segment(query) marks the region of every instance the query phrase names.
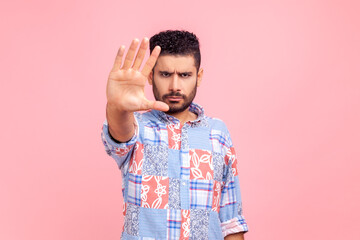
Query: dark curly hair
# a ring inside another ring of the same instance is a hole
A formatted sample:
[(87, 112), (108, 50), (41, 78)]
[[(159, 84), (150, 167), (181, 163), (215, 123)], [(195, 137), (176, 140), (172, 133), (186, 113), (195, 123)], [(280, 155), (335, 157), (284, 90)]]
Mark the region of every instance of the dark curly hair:
[(197, 71), (199, 70), (201, 59), (199, 41), (195, 34), (191, 33), (187, 31), (171, 30), (167, 30), (158, 33), (150, 38), (150, 54), (156, 46), (161, 46), (161, 51), (160, 55), (192, 55), (194, 58)]

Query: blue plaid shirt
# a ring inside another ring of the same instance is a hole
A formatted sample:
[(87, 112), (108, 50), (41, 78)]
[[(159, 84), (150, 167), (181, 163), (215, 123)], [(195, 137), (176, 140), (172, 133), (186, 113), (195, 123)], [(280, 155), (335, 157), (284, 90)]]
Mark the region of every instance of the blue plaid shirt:
[(193, 102), (190, 106), (190, 111), (198, 115), (195, 121), (189, 121), (182, 125), (179, 120), (160, 111), (153, 110), (143, 113), (135, 112), (136, 128), (134, 136), (127, 143), (117, 143), (109, 136), (107, 120), (104, 122), (101, 135), (107, 154), (114, 158), (122, 173), (123, 182), (124, 212), (125, 220), (121, 239), (154, 239), (159, 240), (172, 239), (191, 239), (195, 240), (208, 239), (222, 239), (229, 234), (248, 231), (248, 227), (242, 213), (242, 208), (236, 156), (228, 129), (221, 120), (205, 116), (203, 108)]

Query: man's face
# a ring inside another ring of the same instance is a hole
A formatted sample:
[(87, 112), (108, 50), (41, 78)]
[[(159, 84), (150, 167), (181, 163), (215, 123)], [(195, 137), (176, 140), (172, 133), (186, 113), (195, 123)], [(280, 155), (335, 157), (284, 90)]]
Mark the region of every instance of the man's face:
[(194, 57), (190, 55), (185, 56), (177, 55), (164, 55), (159, 57), (153, 71), (153, 74), (150, 74), (149, 79), (150, 84), (152, 84), (154, 96), (156, 100), (164, 102), (169, 105), (169, 114), (182, 112), (188, 108), (192, 102), (196, 94), (196, 89), (200, 84), (202, 77), (203, 70), (201, 69), (197, 72), (195, 65)]

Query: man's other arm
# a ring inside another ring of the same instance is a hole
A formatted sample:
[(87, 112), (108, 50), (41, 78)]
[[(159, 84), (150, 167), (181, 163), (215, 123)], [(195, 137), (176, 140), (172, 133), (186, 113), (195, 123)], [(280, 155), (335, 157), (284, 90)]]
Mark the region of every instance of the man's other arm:
[(231, 234), (225, 237), (224, 239), (227, 240), (244, 240), (244, 233), (234, 233), (236, 234)]

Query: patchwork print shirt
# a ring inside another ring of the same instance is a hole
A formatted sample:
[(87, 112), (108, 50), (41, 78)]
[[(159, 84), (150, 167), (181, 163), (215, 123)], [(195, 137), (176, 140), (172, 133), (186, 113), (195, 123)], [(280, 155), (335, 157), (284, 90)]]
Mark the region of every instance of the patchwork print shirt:
[(125, 143), (115, 143), (109, 134), (107, 121), (104, 122), (101, 135), (107, 153), (114, 158), (122, 173), (123, 182), (124, 212), (124, 225), (121, 239), (173, 240), (182, 239), (200, 240), (205, 239), (222, 239), (229, 234), (248, 231), (248, 226), (242, 214), (242, 206), (236, 156), (229, 132), (225, 125), (221, 120), (205, 116), (203, 108), (193, 102), (190, 106), (190, 110), (198, 115), (197, 119), (181, 124), (179, 120), (160, 111), (153, 110), (143, 113), (134, 113), (136, 121), (136, 129), (133, 138)]

